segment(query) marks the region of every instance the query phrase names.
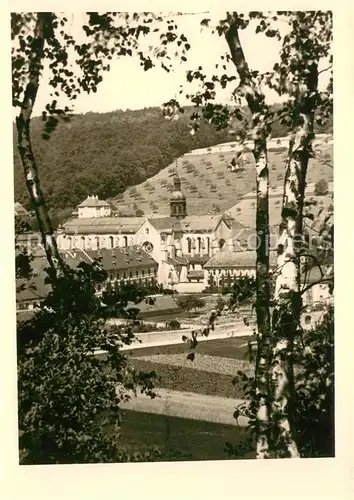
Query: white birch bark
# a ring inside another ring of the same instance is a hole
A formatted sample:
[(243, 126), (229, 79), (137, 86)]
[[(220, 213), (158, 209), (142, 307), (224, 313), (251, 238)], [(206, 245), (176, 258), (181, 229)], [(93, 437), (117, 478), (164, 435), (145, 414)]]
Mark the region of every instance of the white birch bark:
[(32, 47), (29, 63), (29, 76), (27, 82), (19, 116), (16, 119), (16, 123), (18, 135), (18, 147), (24, 171), (26, 184), (33, 207), (35, 211), (42, 238), (42, 241), (51, 270), (56, 275), (63, 272), (62, 261), (58, 249), (50, 218), (46, 209), (44, 197), (42, 192), (38, 175), (38, 171), (31, 145), (30, 130), (30, 125), (31, 117), (39, 86), (39, 82), (42, 66), (43, 51), (45, 40), (45, 31), (46, 23), (51, 22), (50, 13), (38, 13), (33, 36)]
[(232, 23), (226, 33), (226, 39), (230, 49), (231, 56), (240, 78), (240, 91), (244, 94), (251, 112), (253, 120), (254, 148), (253, 152), (256, 165), (257, 207), (256, 212), (257, 248), (256, 270), (257, 292), (257, 302), (256, 307), (258, 335), (258, 343), (256, 367), (256, 395), (258, 399), (257, 412), (257, 438), (256, 451), (258, 459), (270, 458), (269, 434), (270, 428), (269, 402), (270, 332), (270, 313), (269, 304), (270, 300), (269, 277), (269, 204), (268, 200), (269, 190), (269, 173), (267, 157), (267, 133), (266, 118), (267, 108), (264, 102), (264, 95), (257, 90), (248, 68), (239, 38), (236, 24)]
[(300, 113), (298, 119), (298, 125), (290, 141), (284, 184), (282, 215), (282, 220), (279, 231), (277, 273), (275, 292), (275, 300), (276, 304), (273, 317), (273, 329), (278, 337), (273, 350), (271, 377), (274, 388), (274, 395), (272, 403), (272, 413), (280, 416), (278, 424), (278, 441), (284, 446), (288, 457), (297, 458), (300, 454), (293, 436), (293, 431), (290, 421), (295, 402), (295, 391), (293, 379), (293, 367), (291, 359), (294, 338), (300, 330), (300, 300), (301, 296), (300, 285), (300, 264), (299, 243), (302, 236), (302, 216), (307, 167), (313, 131), (313, 123), (312, 110), (307, 103), (298, 102), (299, 107), (303, 106), (308, 113)]

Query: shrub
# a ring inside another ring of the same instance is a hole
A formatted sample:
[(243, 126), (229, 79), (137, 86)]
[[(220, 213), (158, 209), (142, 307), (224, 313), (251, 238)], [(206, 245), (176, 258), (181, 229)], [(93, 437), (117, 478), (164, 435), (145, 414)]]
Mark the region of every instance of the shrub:
[(178, 297), (176, 301), (179, 307), (185, 311), (187, 311), (194, 310), (196, 313), (196, 310), (201, 308), (205, 306), (206, 302), (205, 300), (195, 296), (196, 295), (188, 295), (186, 296), (182, 296)]
[(328, 192), (328, 182), (324, 179), (323, 178), (318, 181), (317, 181), (315, 185), (314, 192), (316, 196), (323, 196), (327, 194)]

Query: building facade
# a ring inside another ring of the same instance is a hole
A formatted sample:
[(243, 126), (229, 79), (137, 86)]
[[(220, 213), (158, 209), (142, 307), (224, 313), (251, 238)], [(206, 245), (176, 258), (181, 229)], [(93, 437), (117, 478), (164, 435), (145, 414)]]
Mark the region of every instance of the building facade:
[[(158, 282), (166, 286), (182, 282), (198, 281), (203, 279), (203, 264), (211, 257), (225, 248), (235, 232), (235, 222), (222, 215), (189, 216), (186, 198), (182, 192), (180, 179), (176, 176), (174, 180), (174, 189), (170, 197), (170, 217), (117, 217), (92, 215), (94, 209), (91, 205), (101, 201), (90, 197), (78, 206), (79, 217), (71, 219), (58, 229), (58, 245), (60, 250), (65, 251), (82, 250), (87, 252), (108, 249), (134, 247), (140, 247), (158, 263)], [(86, 210), (85, 215), (80, 217), (80, 209)]]
[[(132, 247), (121, 249), (121, 248), (87, 251), (79, 249), (63, 251), (61, 253), (64, 262), (74, 269), (82, 262), (91, 264), (95, 261), (99, 260), (101, 266), (107, 273), (107, 281), (97, 285), (97, 292), (100, 293), (109, 286), (113, 287), (122, 282), (126, 283), (130, 282), (145, 285), (151, 284), (157, 280), (158, 264), (150, 255), (140, 248)], [(16, 298), (17, 308), (18, 311), (30, 311), (36, 308), (40, 304), (50, 291), (50, 286), (45, 282), (46, 274), (45, 270), (48, 266), (46, 255), (37, 253), (33, 255), (33, 259), (31, 263), (33, 270), (33, 277), (29, 280), (17, 280), (18, 289)]]
[(98, 199), (97, 194), (92, 196), (88, 196), (82, 203), (78, 205), (77, 210), (79, 220), (80, 219), (87, 218), (91, 218), (110, 217), (112, 212), (111, 207), (108, 202)]

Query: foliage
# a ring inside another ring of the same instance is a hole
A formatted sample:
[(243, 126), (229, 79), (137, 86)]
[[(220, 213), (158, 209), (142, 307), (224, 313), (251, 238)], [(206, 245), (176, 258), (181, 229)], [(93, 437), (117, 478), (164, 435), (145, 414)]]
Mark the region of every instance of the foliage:
[[(42, 124), (39, 118), (32, 119), (32, 134), (33, 148), (40, 168), (41, 180), (48, 206), (54, 214), (58, 213), (61, 219), (69, 217), (72, 209), (90, 194), (96, 194), (103, 199), (116, 196), (130, 186), (140, 183), (156, 174), (167, 166), (177, 157), (192, 149), (216, 144), (226, 139), (225, 134), (216, 132), (213, 127), (205, 125), (200, 134), (194, 138), (190, 137), (187, 117), (178, 123), (164, 120), (158, 107), (138, 111), (117, 111), (110, 113), (89, 113), (72, 117), (70, 123), (60, 123), (52, 134), (49, 142), (41, 138)], [(25, 206), (29, 207), (23, 179), (22, 167), (16, 147), (14, 153), (15, 177), (15, 198)], [(100, 169), (100, 182), (97, 184), (97, 169)], [(54, 164), (60, 175), (53, 173)], [(132, 195), (136, 188), (131, 188)]]
[[(334, 308), (330, 306), (320, 322), (312, 331), (304, 332), (303, 337), (297, 339), (293, 353), (295, 368), (295, 388), (296, 400), (294, 406), (295, 412), (291, 415), (295, 422), (297, 444), (302, 457), (314, 458), (334, 456)], [(244, 387), (246, 398), (251, 401), (251, 405), (240, 404), (236, 410), (234, 415), (236, 419), (241, 415), (249, 417), (251, 421), (249, 427), (254, 436), (257, 432), (257, 399), (255, 379), (240, 371), (235, 379), (235, 383)], [(272, 456), (277, 456), (277, 441), (270, 441), (272, 448)], [(270, 425), (275, 427), (277, 415), (272, 415)], [(252, 440), (248, 437), (243, 446), (249, 447)], [(240, 451), (237, 446), (232, 453), (238, 456)]]
[[(119, 445), (120, 425), (120, 413), (119, 404), (139, 389), (154, 398), (153, 385), (155, 378), (154, 373), (139, 373), (128, 365), (126, 356), (119, 350), (122, 345), (130, 345), (135, 337), (130, 329), (113, 329), (106, 326), (106, 320), (114, 305), (114, 310), (124, 310), (129, 300), (137, 303), (144, 299), (146, 292), (142, 289), (128, 287), (110, 302), (108, 293), (99, 299), (95, 294), (95, 286), (107, 277), (96, 262), (93, 266), (82, 263), (76, 271), (68, 269), (65, 277), (52, 280), (48, 277), (52, 290), (32, 319), (17, 325), (18, 367), (19, 439), (21, 464), (30, 464), (115, 462), (135, 459), (126, 455)], [(97, 348), (108, 352), (105, 360), (95, 358), (94, 352)]]
[(327, 457), (334, 456), (334, 344), (334, 308), (330, 306), (319, 323), (312, 331), (306, 332), (301, 340), (297, 343), (294, 354), (294, 363), (299, 367), (296, 376), (296, 394), (295, 415), (297, 435), (297, 441), (301, 449), (303, 457)]
[(198, 297), (194, 295), (183, 295), (178, 297), (177, 302), (178, 306), (185, 311), (187, 311), (194, 310), (196, 313), (197, 309), (199, 309), (205, 306), (205, 300)]
[(315, 183), (314, 194), (317, 196), (323, 196), (327, 194), (328, 192), (328, 183), (326, 179), (321, 179)]

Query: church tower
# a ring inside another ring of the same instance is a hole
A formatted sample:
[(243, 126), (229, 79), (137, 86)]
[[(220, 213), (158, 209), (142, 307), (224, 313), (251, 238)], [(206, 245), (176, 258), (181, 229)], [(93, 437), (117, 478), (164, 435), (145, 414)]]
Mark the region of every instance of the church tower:
[(181, 190), (181, 182), (177, 174), (174, 178), (174, 189), (171, 196), (170, 203), (170, 211), (171, 217), (176, 217), (180, 219), (187, 216), (187, 204), (186, 199), (184, 195)]

